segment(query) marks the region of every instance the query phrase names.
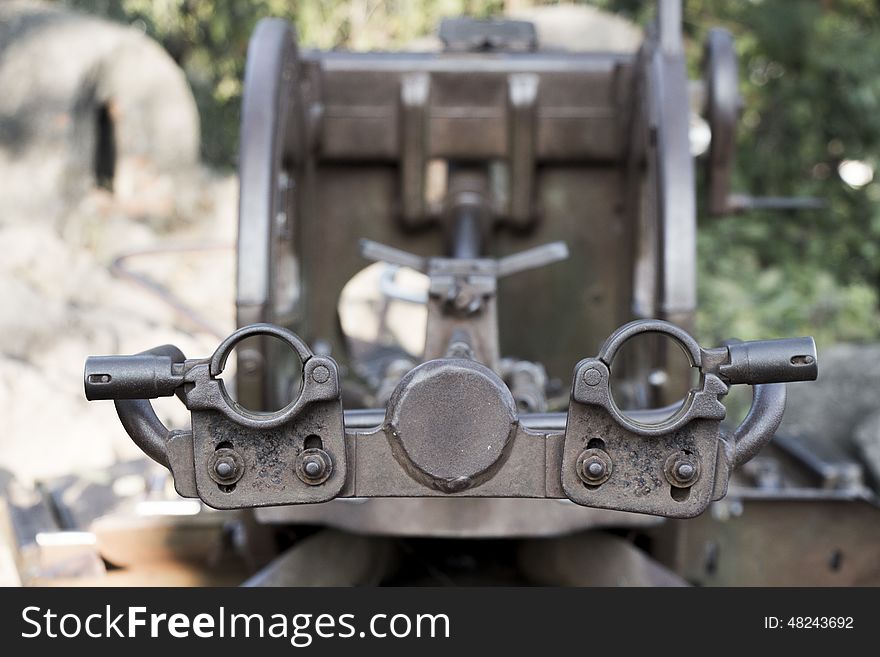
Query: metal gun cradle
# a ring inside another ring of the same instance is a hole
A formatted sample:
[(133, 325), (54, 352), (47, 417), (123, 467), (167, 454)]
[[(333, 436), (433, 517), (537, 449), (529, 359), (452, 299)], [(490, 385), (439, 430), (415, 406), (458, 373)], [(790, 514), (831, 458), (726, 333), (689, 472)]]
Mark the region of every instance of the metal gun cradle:
[[(384, 410), (343, 410), (339, 370), (333, 358), (316, 355), (295, 333), (269, 323), (246, 326), (227, 337), (209, 359), (184, 359), (178, 350), (166, 347), (131, 356), (90, 357), (85, 364), (85, 389), (88, 400), (115, 399), (121, 421), (134, 441), (150, 456), (171, 470), (178, 493), (221, 509), (324, 502), (340, 497), (424, 497), (431, 496), (567, 498), (580, 505), (682, 518), (696, 516), (725, 494), (730, 473), (770, 440), (783, 415), (786, 382), (816, 379), (818, 362), (811, 337), (738, 343), (715, 349), (702, 349), (686, 331), (661, 320), (635, 320), (610, 335), (596, 357), (582, 360), (574, 369), (567, 413), (519, 413), (512, 391), (490, 367), (460, 354), (426, 361), (402, 376)], [(664, 409), (622, 412), (616, 404), (609, 384), (615, 356), (624, 342), (642, 333), (662, 333), (677, 341), (699, 373), (699, 382), (679, 403)], [(285, 341), (303, 361), (300, 395), (290, 404), (274, 413), (254, 413), (233, 400), (220, 377), (231, 351), (242, 339), (267, 334)], [(726, 410), (720, 401), (735, 384), (754, 385), (752, 408), (743, 423), (730, 433), (721, 429)], [(190, 430), (168, 430), (160, 423), (147, 399), (177, 394), (192, 413)]]
[[(345, 498), (433, 498), (413, 501), (408, 522), (421, 535), (474, 536), (487, 505), (462, 499), (446, 505), (435, 498), (529, 498), (570, 500), (578, 505), (670, 517), (694, 517), (725, 495), (730, 474), (767, 444), (783, 417), (786, 382), (816, 379), (818, 362), (812, 338), (743, 342), (704, 350), (691, 336), (696, 307), (696, 177), (689, 127), (700, 107), (712, 136), (705, 159), (709, 211), (717, 215), (748, 207), (755, 200), (730, 191), (739, 99), (736, 55), (730, 34), (715, 29), (707, 40), (703, 82), (688, 83), (679, 2), (663, 0), (638, 52), (539, 51), (534, 25), (515, 21), (449, 20), (439, 27), (444, 50), (436, 53), (355, 53), (299, 51), (292, 26), (276, 18), (260, 22), (249, 45), (242, 113), (236, 295), (237, 330), (207, 359), (189, 360), (169, 346), (134, 356), (89, 358), (84, 376), (88, 399), (114, 399), (123, 425), (143, 451), (172, 471), (178, 492), (218, 508), (300, 505)], [(424, 344), (416, 349), (361, 340), (342, 330), (340, 302), (348, 285), (364, 271), (363, 257), (382, 264), (381, 299), (424, 306)], [(579, 509), (576, 522), (552, 515), (543, 525), (525, 504), (501, 510), (498, 535), (560, 534), (607, 521)], [(651, 342), (636, 349), (634, 362), (621, 354), (622, 344), (647, 332), (671, 339), (687, 356), (696, 381), (676, 404), (689, 381), (669, 367), (669, 345)], [(391, 500), (376, 500), (352, 527), (363, 533), (401, 532)], [(736, 384), (753, 385), (752, 408), (739, 428), (725, 430), (723, 396)], [(189, 430), (167, 430), (147, 400), (177, 394), (192, 414)], [(265, 336), (237, 352), (236, 403), (220, 376), (235, 345), (252, 336)], [(426, 288), (415, 295), (392, 285), (400, 269), (421, 272)], [(315, 522), (307, 507), (273, 510), (270, 522)], [(293, 386), (277, 341), (296, 351), (303, 368)], [(612, 374), (629, 385), (659, 371), (665, 383), (612, 391)], [(316, 508), (317, 522), (332, 522), (333, 505)], [(594, 358), (578, 359), (604, 342)], [(615, 518), (625, 526), (640, 518)]]

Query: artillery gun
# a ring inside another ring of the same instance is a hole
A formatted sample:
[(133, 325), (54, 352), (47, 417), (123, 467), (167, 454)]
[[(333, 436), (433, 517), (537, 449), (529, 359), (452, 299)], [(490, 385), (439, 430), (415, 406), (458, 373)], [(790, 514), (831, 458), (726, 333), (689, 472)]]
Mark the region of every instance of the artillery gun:
[[(768, 202), (730, 193), (736, 126), (740, 103), (731, 35), (719, 30), (709, 33), (704, 79), (700, 84), (689, 83), (682, 44), (680, 2), (659, 2), (656, 19), (637, 53), (538, 51), (534, 27), (524, 21), (445, 20), (439, 31), (445, 49), (438, 53), (299, 52), (291, 25), (275, 18), (258, 24), (248, 51), (241, 130), (236, 312), (239, 327), (209, 357), (192, 359), (169, 345), (130, 356), (89, 357), (85, 367), (85, 393), (90, 400), (114, 400), (120, 421), (138, 447), (172, 473), (176, 491), (215, 508), (250, 512), (257, 527), (328, 526), (371, 537), (524, 538), (520, 567), (532, 579), (554, 583), (596, 583), (609, 571), (622, 581), (754, 584), (792, 551), (728, 557), (728, 549), (740, 549), (755, 535), (717, 527), (724, 519), (743, 516), (743, 500), (759, 509), (867, 500), (867, 489), (822, 489), (815, 458), (780, 440), (767, 454), (781, 465), (781, 479), (768, 489), (745, 467), (775, 435), (785, 408), (785, 383), (816, 379), (819, 363), (812, 338), (732, 342), (709, 349), (692, 338), (696, 305), (696, 185), (689, 130), (694, 96), (702, 97), (712, 138), (707, 157), (707, 209), (721, 214)], [(254, 578), (255, 583), (301, 583), (298, 543)], [(344, 317), (350, 280), (372, 280), (378, 288), (372, 316)], [(177, 395), (191, 412), (191, 427), (166, 429), (149, 399)], [(752, 385), (752, 404), (744, 420), (735, 428), (726, 425), (723, 400), (733, 385)], [(778, 538), (777, 517), (758, 510), (759, 527)], [(548, 572), (548, 554), (565, 554), (568, 564), (561, 574)], [(850, 547), (826, 546), (821, 537), (807, 561)], [(796, 583), (798, 564), (775, 576), (777, 583)], [(869, 504), (850, 515), (857, 526), (864, 513), (877, 513)], [(234, 352), (236, 377), (222, 377)], [(769, 202), (776, 207), (804, 204), (781, 198)], [(679, 349), (687, 360), (686, 367), (673, 367)], [(372, 341), (357, 326), (373, 323)]]

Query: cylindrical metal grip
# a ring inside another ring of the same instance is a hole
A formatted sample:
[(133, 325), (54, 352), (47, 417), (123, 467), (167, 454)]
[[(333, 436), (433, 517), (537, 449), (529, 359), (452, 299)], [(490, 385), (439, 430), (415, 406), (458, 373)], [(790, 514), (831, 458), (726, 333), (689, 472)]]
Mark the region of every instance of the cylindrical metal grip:
[(729, 363), (720, 366), (719, 373), (732, 384), (747, 384), (780, 383), (815, 380), (818, 375), (818, 366), (816, 346), (813, 338), (809, 337), (793, 338), (736, 343), (729, 346)]
[(89, 400), (149, 399), (173, 395), (177, 387), (182, 384), (182, 376), (174, 374), (171, 356), (140, 354), (127, 356), (93, 356), (86, 360), (84, 375), (85, 396)]

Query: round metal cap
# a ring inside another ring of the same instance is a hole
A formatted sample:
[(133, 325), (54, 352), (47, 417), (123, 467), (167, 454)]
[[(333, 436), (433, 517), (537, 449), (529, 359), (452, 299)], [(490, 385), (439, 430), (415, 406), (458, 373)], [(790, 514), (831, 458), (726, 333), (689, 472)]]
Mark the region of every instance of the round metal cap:
[(445, 359), (427, 362), (415, 368), (402, 379), (389, 402), (387, 431), (396, 457), (418, 481), (447, 492), (463, 490), (482, 482), (481, 475), (488, 474), (499, 461), (514, 433), (517, 419), (514, 399), (502, 380), (493, 371), (478, 363), (463, 359)]

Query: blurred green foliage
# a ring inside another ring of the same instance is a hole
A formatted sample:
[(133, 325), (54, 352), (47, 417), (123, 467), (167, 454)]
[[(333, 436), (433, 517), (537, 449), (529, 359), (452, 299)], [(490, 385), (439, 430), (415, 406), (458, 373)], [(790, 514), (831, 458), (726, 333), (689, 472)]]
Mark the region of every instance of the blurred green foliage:
[[(880, 154), (880, 7), (872, 0), (686, 0), (684, 18), (692, 77), (698, 77), (706, 31), (718, 25), (734, 33), (740, 58), (741, 91), (746, 103), (740, 127), (735, 190), (754, 195), (818, 196), (827, 200), (827, 209), (799, 213), (753, 212), (734, 217), (712, 218), (701, 212), (699, 246), (700, 292), (699, 334), (707, 342), (734, 336), (745, 339), (812, 333), (822, 345), (835, 340), (870, 340), (879, 338), (878, 297), (880, 274), (880, 180), (855, 189), (842, 181), (837, 170), (843, 160), (860, 160), (876, 168)], [(326, 0), (319, 2), (288, 0), (62, 0), (65, 4), (134, 25), (162, 43), (189, 76), (202, 117), (204, 157), (215, 166), (234, 167), (243, 69), (248, 37), (258, 19), (269, 15), (286, 17), (297, 25), (300, 43), (304, 48), (394, 49), (433, 32), (440, 17), (459, 14), (485, 16), (544, 2), (501, 0)], [(649, 20), (653, 4), (636, 0), (596, 0), (590, 4), (622, 13), (641, 24)]]
[(692, 43), (693, 75), (698, 72), (697, 62), (707, 29), (717, 25), (728, 28), (736, 38), (740, 61), (741, 89), (745, 104), (740, 127), (735, 189), (755, 195), (819, 196), (826, 200), (827, 209), (794, 213), (752, 212), (735, 217), (711, 218), (701, 212), (699, 245), (700, 301), (699, 327), (702, 337), (717, 340), (730, 335), (748, 339), (796, 333), (815, 335), (819, 343), (876, 339), (880, 333), (877, 290), (880, 283), (880, 182), (875, 181), (857, 190), (842, 182), (837, 170), (843, 160), (859, 160), (877, 168), (880, 146), (880, 5), (868, 0), (813, 0), (746, 2), (715, 0), (692, 0), (686, 3), (686, 29)]

